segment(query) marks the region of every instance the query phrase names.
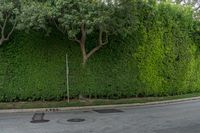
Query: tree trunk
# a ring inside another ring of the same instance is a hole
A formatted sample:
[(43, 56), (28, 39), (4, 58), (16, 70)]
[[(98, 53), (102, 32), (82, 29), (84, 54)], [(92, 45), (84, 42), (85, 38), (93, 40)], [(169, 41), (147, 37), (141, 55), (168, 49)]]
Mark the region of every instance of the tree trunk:
[(0, 38), (0, 46), (2, 46), (5, 40), (4, 35)]
[(85, 26), (83, 23), (81, 26), (81, 35), (80, 46), (83, 58), (83, 66), (87, 61), (87, 56), (85, 44), (86, 42), (86, 35)]
[(86, 51), (85, 44), (84, 42), (80, 42), (80, 44), (82, 55), (83, 61), (83, 65), (86, 63), (88, 58), (87, 57)]
[(2, 42), (4, 41), (0, 40), (0, 46), (4, 43)]

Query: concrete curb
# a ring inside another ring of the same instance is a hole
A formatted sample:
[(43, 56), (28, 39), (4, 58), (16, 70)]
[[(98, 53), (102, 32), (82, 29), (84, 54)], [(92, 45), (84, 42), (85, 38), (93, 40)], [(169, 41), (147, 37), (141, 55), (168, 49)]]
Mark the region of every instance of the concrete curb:
[(200, 100), (200, 97), (194, 97), (192, 98), (188, 98), (172, 100), (161, 101), (153, 102), (142, 103), (126, 104), (109, 105), (90, 106), (76, 107), (69, 107), (53, 108), (44, 108), (28, 109), (12, 109), (4, 110), (0, 110), (0, 113), (26, 113), (43, 112), (61, 112), (73, 110), (87, 110), (98, 109), (115, 108), (123, 108), (136, 107), (141, 106), (156, 105), (169, 104), (173, 104), (189, 102), (197, 100)]

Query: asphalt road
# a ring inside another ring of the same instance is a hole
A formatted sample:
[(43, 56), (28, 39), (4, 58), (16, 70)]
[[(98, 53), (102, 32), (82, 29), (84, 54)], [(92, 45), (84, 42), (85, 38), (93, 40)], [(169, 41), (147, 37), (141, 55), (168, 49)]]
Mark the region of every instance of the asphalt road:
[[(110, 113), (99, 113), (92, 110), (78, 111), (73, 111), (49, 113), (45, 113), (44, 119), (51, 121), (45, 123), (31, 123), (32, 118), (34, 113), (18, 113), (4, 114), (0, 114), (0, 133), (200, 133), (200, 99), (195, 101), (186, 102), (164, 105), (157, 105), (137, 107), (121, 108), (117, 108), (124, 112)], [(86, 119), (82, 122), (68, 122), (68, 120), (73, 118)]]

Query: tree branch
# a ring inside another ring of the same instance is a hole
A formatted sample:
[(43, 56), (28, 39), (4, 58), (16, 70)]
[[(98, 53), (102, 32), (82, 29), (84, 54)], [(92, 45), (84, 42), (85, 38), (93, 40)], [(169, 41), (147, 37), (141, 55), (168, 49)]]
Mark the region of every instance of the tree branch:
[(80, 44), (80, 40), (75, 36), (74, 40), (78, 43)]
[(4, 35), (6, 24), (7, 26), (8, 16), (6, 13), (6, 17), (4, 21), (3, 26), (1, 26), (1, 33), (0, 46), (2, 45), (5, 40), (5, 35)]
[(80, 44), (82, 42), (75, 36), (73, 39), (68, 37), (69, 40), (74, 41)]
[(11, 30), (5, 39), (6, 41), (9, 40), (10, 37), (14, 30), (16, 26), (17, 23), (16, 20)]
[[(92, 55), (102, 47), (108, 43), (108, 36), (107, 32), (103, 31), (100, 27), (99, 36), (99, 45), (94, 48), (87, 54), (87, 58), (88, 58)], [(107, 34), (106, 35), (106, 39), (103, 43), (103, 33)]]
[[(101, 41), (100, 45), (106, 45), (108, 42), (108, 34), (105, 30), (104, 32), (102, 31), (101, 30), (100, 41), (101, 39), (100, 43)], [(103, 43), (103, 33), (105, 33), (105, 41)]]
[(10, 16), (6, 14), (6, 17), (1, 30), (2, 30), (1, 33), (1, 34), (4, 39), (4, 33), (7, 23), (9, 17)]
[(6, 38), (5, 35), (5, 31), (8, 21), (8, 20), (10, 16), (11, 15), (6, 14), (5, 17), (5, 21), (4, 19), (3, 25), (0, 25), (1, 32), (0, 45), (0, 47), (3, 43), (5, 41), (9, 40), (10, 37), (12, 33), (13, 33), (17, 23), (15, 20), (15, 24), (14, 22), (13, 26), (11, 30), (8, 34)]
[(87, 59), (88, 58), (101, 48), (103, 45), (99, 45), (97, 46), (90, 51), (87, 55)]

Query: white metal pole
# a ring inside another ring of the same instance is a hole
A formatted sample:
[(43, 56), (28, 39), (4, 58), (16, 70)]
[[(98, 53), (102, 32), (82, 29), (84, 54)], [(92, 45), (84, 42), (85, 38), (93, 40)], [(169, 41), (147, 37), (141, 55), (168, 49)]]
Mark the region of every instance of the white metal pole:
[(67, 87), (67, 96), (68, 104), (70, 102), (70, 98), (69, 89), (69, 66), (68, 59), (68, 55), (66, 53), (66, 73)]

